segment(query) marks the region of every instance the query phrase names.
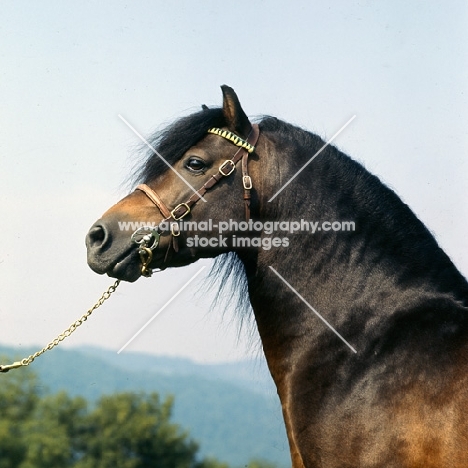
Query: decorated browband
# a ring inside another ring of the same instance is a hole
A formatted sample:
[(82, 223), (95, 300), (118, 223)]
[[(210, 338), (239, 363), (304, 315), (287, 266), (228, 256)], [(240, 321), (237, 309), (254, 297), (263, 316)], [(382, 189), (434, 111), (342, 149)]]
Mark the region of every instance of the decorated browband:
[(229, 131), (218, 128), (209, 128), (208, 133), (214, 134), (222, 137), (230, 141), (235, 145), (239, 147), (243, 148), (249, 153), (255, 152), (255, 147), (235, 134)]

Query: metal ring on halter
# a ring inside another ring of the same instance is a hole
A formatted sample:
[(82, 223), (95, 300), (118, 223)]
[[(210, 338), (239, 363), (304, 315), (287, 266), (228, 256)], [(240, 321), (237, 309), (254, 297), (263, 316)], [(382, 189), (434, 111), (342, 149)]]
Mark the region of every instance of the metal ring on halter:
[[(144, 226), (139, 228), (132, 234), (131, 238), (132, 242), (138, 245), (146, 247), (151, 250), (153, 250), (159, 245), (160, 235), (156, 227)], [(152, 245), (150, 244), (153, 239)]]

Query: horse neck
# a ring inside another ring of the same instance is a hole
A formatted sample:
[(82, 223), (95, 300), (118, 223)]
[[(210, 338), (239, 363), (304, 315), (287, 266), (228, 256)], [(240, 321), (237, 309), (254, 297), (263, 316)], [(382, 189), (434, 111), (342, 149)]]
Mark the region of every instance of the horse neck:
[[(288, 237), (290, 246), (267, 250), (260, 249), (256, 258), (244, 257), (249, 283), (250, 297), (264, 349), (271, 367), (277, 366), (276, 375), (281, 375), (280, 368), (287, 368), (297, 356), (292, 350), (300, 350), (300, 342), (311, 357), (314, 349), (323, 348), (324, 344), (347, 348), (335, 335), (298, 296), (301, 296), (337, 330), (348, 334), (348, 339), (358, 347), (361, 341), (358, 333), (376, 321), (384, 321), (399, 310), (417, 305), (423, 297), (441, 296), (467, 305), (468, 285), (428, 231), (410, 210), (395, 194), (358, 164), (330, 146), (269, 204), (268, 199), (320, 148), (275, 147), (274, 138), (266, 138), (259, 144), (259, 164), (263, 164), (259, 173), (269, 176), (259, 186), (259, 218), (264, 221), (354, 221), (355, 232), (303, 232), (292, 234), (275, 232), (273, 236)], [(290, 286), (278, 277), (272, 268), (286, 280)]]

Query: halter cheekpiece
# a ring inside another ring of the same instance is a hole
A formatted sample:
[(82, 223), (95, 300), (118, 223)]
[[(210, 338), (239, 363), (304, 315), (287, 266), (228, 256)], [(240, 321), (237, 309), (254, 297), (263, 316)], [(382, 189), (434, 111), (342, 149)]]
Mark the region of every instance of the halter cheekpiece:
[[(257, 124), (253, 124), (246, 141), (234, 133), (220, 128), (210, 128), (207, 132), (221, 137), (229, 141), (239, 148), (232, 158), (224, 161), (219, 167), (217, 173), (213, 174), (201, 188), (195, 192), (186, 202), (180, 203), (170, 210), (157, 193), (146, 184), (140, 184), (136, 188), (144, 193), (157, 207), (164, 218), (160, 224), (167, 222), (171, 227), (171, 240), (164, 261), (168, 259), (171, 248), (178, 253), (178, 237), (180, 233), (179, 226), (177, 222), (189, 214), (194, 204), (202, 198), (204, 194), (219, 182), (222, 178), (230, 175), (234, 172), (237, 162), (241, 161), (242, 179), (244, 194), (245, 215), (247, 222), (250, 218), (250, 192), (253, 186), (251, 178), (248, 173), (248, 156), (255, 151), (255, 147), (259, 136), (259, 128)], [(153, 256), (152, 251), (159, 245), (159, 232), (153, 227), (141, 227), (132, 234), (132, 241), (139, 245), (139, 253), (142, 263), (142, 276), (151, 276), (152, 272), (149, 266)]]

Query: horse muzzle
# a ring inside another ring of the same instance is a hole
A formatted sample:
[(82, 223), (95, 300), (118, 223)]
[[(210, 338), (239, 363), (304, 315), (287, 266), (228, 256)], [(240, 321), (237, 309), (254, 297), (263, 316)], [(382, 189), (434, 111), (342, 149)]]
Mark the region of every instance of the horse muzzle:
[[(117, 234), (104, 219), (100, 219), (91, 227), (86, 237), (87, 257), (88, 264), (93, 271), (99, 274), (106, 274), (111, 277), (131, 282), (135, 281), (142, 275), (141, 258), (139, 251), (138, 245), (131, 239), (130, 235), (118, 232)], [(152, 258), (151, 258), (147, 266), (148, 270)]]

